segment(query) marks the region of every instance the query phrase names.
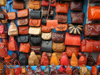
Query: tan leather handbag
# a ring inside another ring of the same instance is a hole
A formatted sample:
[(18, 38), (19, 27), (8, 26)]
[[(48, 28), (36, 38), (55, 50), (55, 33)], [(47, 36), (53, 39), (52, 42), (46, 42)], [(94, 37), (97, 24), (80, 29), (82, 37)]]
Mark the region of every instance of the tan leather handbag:
[(40, 35), (41, 33), (41, 27), (30, 27), (29, 30), (29, 34), (34, 35)]
[(6, 6), (6, 4), (7, 0), (0, 0), (0, 6)]
[(57, 43), (53, 42), (52, 50), (53, 49), (55, 51), (59, 52), (63, 52), (65, 49), (65, 43), (64, 42), (62, 43)]
[(8, 31), (8, 35), (11, 36), (17, 36), (18, 35), (18, 31), (17, 27), (14, 22), (15, 21), (12, 21), (9, 27)]
[(38, 65), (39, 64), (39, 60), (34, 51), (33, 50), (30, 54), (30, 55), (28, 59), (28, 64), (31, 66)]
[(51, 38), (51, 32), (47, 33), (42, 32), (42, 35), (41, 36), (43, 40), (50, 40)]

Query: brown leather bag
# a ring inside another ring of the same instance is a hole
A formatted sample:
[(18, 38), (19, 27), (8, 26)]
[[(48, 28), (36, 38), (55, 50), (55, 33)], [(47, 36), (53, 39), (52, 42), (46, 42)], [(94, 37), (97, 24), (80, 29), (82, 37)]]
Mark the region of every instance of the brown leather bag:
[(65, 43), (64, 42), (62, 43), (54, 43), (53, 41), (53, 44), (52, 49), (55, 51), (59, 52), (63, 52), (65, 49)]
[(28, 9), (24, 9), (22, 10), (18, 10), (17, 14), (18, 18), (24, 17), (28, 17), (29, 15), (29, 10)]
[(19, 27), (19, 34), (24, 35), (28, 34), (29, 28), (28, 26), (22, 26), (24, 27)]
[(84, 36), (87, 37), (100, 37), (100, 31), (99, 27), (100, 29), (100, 24), (85, 24), (83, 31), (84, 31)]
[(13, 0), (13, 9), (24, 9), (24, 2), (18, 2), (15, 0)]
[(30, 0), (28, 4), (28, 7), (31, 9), (36, 9), (34, 10), (40, 9), (40, 1), (36, 1)]
[(18, 19), (17, 23), (18, 25), (19, 26), (28, 25), (28, 22), (29, 24), (28, 18), (24, 18), (26, 19)]
[(8, 17), (8, 20), (15, 20), (16, 18), (16, 12), (9, 12), (7, 13)]
[(56, 31), (66, 31), (68, 27), (67, 24), (68, 23), (64, 24), (58, 24), (57, 28), (56, 26)]

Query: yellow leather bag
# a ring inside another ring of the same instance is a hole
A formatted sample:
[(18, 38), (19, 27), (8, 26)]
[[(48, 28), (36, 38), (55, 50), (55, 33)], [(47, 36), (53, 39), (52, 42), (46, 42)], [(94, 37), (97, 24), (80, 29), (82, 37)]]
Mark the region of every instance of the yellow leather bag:
[(0, 6), (6, 6), (6, 4), (7, 0), (0, 0)]

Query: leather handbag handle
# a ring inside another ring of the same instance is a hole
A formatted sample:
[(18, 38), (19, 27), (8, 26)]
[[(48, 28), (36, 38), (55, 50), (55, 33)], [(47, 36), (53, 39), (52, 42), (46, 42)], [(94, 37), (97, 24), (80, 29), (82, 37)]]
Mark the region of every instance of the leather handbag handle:
[(16, 61), (20, 67), (21, 66), (18, 60), (15, 60), (14, 63), (16, 69)]

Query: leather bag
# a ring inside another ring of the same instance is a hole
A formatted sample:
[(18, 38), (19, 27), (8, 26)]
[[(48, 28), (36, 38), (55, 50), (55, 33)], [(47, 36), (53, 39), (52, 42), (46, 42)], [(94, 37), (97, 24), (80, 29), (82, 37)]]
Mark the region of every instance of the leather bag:
[(41, 33), (41, 27), (30, 27), (29, 30), (29, 34), (34, 35), (40, 35)]
[(37, 75), (41, 75), (42, 71), (40, 65), (41, 64), (38, 64), (35, 70), (35, 74)]
[(25, 54), (24, 53), (20, 53), (19, 56), (19, 61), (22, 67), (22, 65), (27, 65), (28, 64), (28, 60)]
[(92, 66), (91, 71), (91, 75), (97, 75), (97, 66)]
[(60, 63), (60, 62), (56, 54), (54, 53), (53, 53), (50, 60), (50, 65), (54, 65), (52, 64), (59, 65)]
[(31, 9), (37, 10), (40, 9), (40, 1), (36, 1), (30, 0), (28, 4), (28, 7)]
[(22, 35), (18, 36), (18, 42), (22, 43), (26, 43), (29, 42), (29, 36), (27, 35)]
[(72, 75), (80, 75), (79, 69), (77, 67), (74, 67), (73, 71), (72, 69)]
[(18, 35), (18, 31), (17, 27), (14, 22), (15, 21), (12, 21), (9, 27), (8, 31), (8, 35), (11, 36), (17, 36)]
[(0, 62), (5, 61), (6, 62), (10, 62), (11, 60), (10, 61), (11, 58), (9, 54), (8, 56), (4, 58), (4, 59), (3, 61), (1, 57), (0, 60)]
[(51, 28), (46, 27), (48, 26), (41, 25), (41, 28), (42, 32), (48, 33), (51, 32)]
[(61, 74), (66, 74), (66, 70), (64, 65), (61, 65), (59, 69), (58, 68), (58, 73)]
[(52, 31), (52, 41), (57, 43), (61, 43), (64, 42), (65, 38), (64, 33), (53, 33)]
[(47, 33), (42, 32), (42, 35), (41, 36), (43, 40), (50, 40), (51, 38), (51, 32)]
[(27, 75), (34, 75), (34, 72), (31, 67), (32, 66), (28, 66)]
[(100, 65), (100, 54), (99, 54), (96, 61), (97, 65)]
[(69, 64), (66, 69), (66, 73), (72, 75), (72, 69)]
[(22, 75), (27, 75), (26, 67), (24, 65), (21, 72)]
[(41, 44), (42, 38), (41, 40), (41, 36), (34, 36), (30, 35), (30, 44), (37, 46)]
[[(29, 58), (28, 59), (28, 64), (31, 66), (38, 65), (39, 64), (39, 60), (34, 51), (33, 50), (30, 54)], [(34, 58), (33, 59), (33, 57), (34, 57)]]
[(47, 65), (44, 71), (44, 74), (46, 75), (50, 73), (49, 70), (49, 66)]
[(11, 51), (17, 51), (18, 50), (17, 43), (15, 40), (13, 36), (10, 36), (8, 45), (8, 49)]
[(96, 41), (98, 40), (91, 40), (93, 39), (87, 40), (89, 39), (83, 39), (81, 43), (81, 51), (84, 52), (100, 52), (100, 48), (99, 50), (100, 46), (100, 40)]
[(29, 27), (27, 26), (21, 26), (23, 27), (19, 27), (19, 34), (23, 35), (27, 35), (29, 30)]
[(31, 51), (34, 51), (36, 55), (37, 54), (41, 54), (41, 46), (31, 46)]
[(68, 29), (70, 34), (81, 34), (83, 29), (83, 26), (81, 25), (77, 25), (69, 24), (69, 28)]
[(62, 13), (67, 14), (68, 12), (69, 4), (61, 3), (56, 3), (56, 11), (54, 12), (58, 13)]
[(29, 23), (28, 18), (24, 18), (26, 19), (18, 19), (17, 23), (18, 25), (19, 26), (28, 25)]
[(66, 31), (68, 27), (67, 28), (67, 23), (65, 24), (57, 24), (59, 25), (55, 28), (56, 30), (57, 31)]
[(7, 0), (1, 0), (0, 5), (1, 6), (6, 6), (6, 4)]
[(12, 53), (11, 56), (11, 63), (13, 66), (14, 62), (16, 63), (14, 64), (18, 64), (15, 62), (15, 60), (18, 60), (18, 54), (16, 53)]
[(18, 2), (15, 0), (13, 0), (13, 9), (24, 9), (24, 2)]
[(79, 35), (72, 35), (67, 32), (65, 35), (65, 45), (68, 45), (79, 46), (81, 45), (81, 36)]
[(7, 13), (8, 17), (8, 20), (15, 20), (16, 18), (16, 12), (9, 12)]
[(18, 18), (24, 17), (28, 17), (29, 15), (29, 9), (25, 9), (21, 10), (18, 10), (17, 14)]
[(80, 50), (80, 47), (74, 46), (66, 46), (66, 51), (65, 51), (68, 57), (72, 57), (72, 53), (75, 53), (76, 57), (78, 57), (78, 54)]
[(52, 54), (52, 40), (50, 40), (46, 41), (42, 40), (41, 47), (41, 51), (44, 52), (51, 52)]
[(28, 53), (30, 52), (30, 44), (28, 43), (20, 43), (19, 52), (23, 52)]
[(41, 19), (30, 19), (29, 25), (32, 26), (36, 26), (37, 27), (41, 25)]
[(82, 12), (78, 13), (80, 12), (72, 12), (71, 15), (71, 22), (75, 24), (83, 24), (84, 22), (84, 18), (85, 14)]
[(64, 42), (62, 43), (56, 43), (54, 41), (52, 47), (53, 51), (62, 52), (65, 50), (65, 43)]

